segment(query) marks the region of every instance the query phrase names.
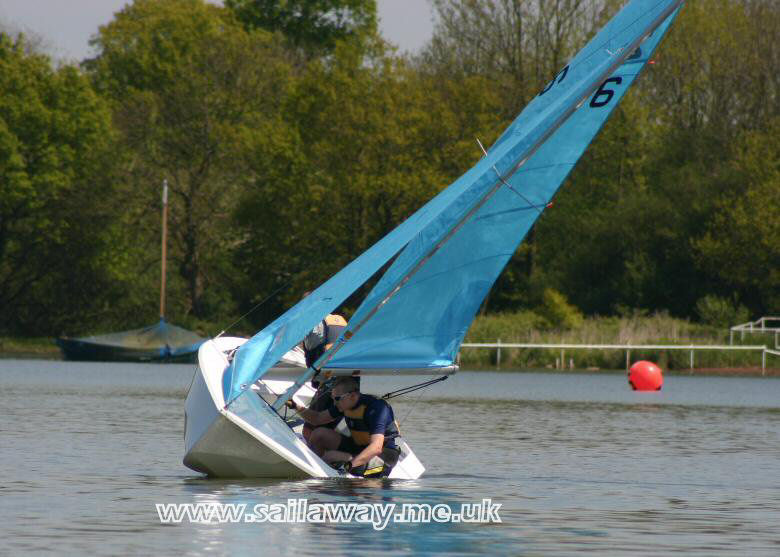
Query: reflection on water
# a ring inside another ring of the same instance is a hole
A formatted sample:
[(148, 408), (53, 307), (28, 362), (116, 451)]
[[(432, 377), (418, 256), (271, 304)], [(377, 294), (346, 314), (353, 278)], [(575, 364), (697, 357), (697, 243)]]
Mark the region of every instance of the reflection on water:
[[(780, 379), (668, 377), (662, 393), (630, 392), (624, 375), (462, 373), (431, 389), (392, 401), (403, 432), (429, 471), (417, 481), (263, 481), (207, 480), (181, 466), (183, 398), (194, 368), (176, 365), (93, 364), (0, 360), (0, 450), (5, 474), (0, 486), (0, 531), (9, 551), (105, 554), (224, 554), (335, 555), (456, 553), (461, 554), (524, 554), (590, 552), (597, 554), (656, 554), (682, 550), (707, 555), (720, 550), (756, 555), (780, 554)], [(500, 504), (501, 524), (392, 524), (379, 532), (367, 524), (159, 524), (154, 503), (204, 502), (268, 504), (306, 497), (309, 502), (442, 503), (455, 507), (487, 497)], [(379, 394), (413, 383), (415, 379), (366, 378), (365, 390)]]

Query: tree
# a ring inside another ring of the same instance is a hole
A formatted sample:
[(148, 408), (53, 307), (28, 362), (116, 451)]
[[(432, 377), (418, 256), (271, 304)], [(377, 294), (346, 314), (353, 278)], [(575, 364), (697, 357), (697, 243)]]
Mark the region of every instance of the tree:
[(111, 190), (108, 154), (112, 145), (112, 131), (108, 107), (93, 91), (88, 80), (77, 68), (66, 66), (54, 70), (48, 57), (31, 52), (22, 36), (13, 41), (0, 33), (0, 317), (0, 330), (33, 334), (54, 334), (66, 327), (85, 326), (100, 308), (100, 292), (109, 286), (109, 271), (99, 263), (109, 247), (100, 228), (109, 219), (101, 204)]
[(377, 28), (375, 0), (226, 0), (225, 5), (235, 12), (237, 18), (249, 29), (261, 29), (271, 32), (281, 32), (294, 47), (302, 49), (310, 55), (315, 55), (332, 52), (338, 43), (347, 41), (359, 44), (366, 39), (375, 36)]
[[(505, 128), (544, 86), (618, 8), (619, 2), (611, 0), (567, 0), (560, 2), (547, 2), (540, 0), (434, 0), (433, 4), (437, 17), (433, 38), (416, 61), (420, 71), (446, 81), (460, 81), (465, 76), (480, 76), (499, 97), (497, 116), (500, 122), (495, 131)], [(541, 302), (543, 288), (534, 288), (530, 278), (539, 269), (536, 256), (538, 226), (530, 232), (510, 261), (483, 307), (483, 311), (498, 311)]]
[(437, 17), (433, 38), (421, 54), (420, 61), (429, 71), (449, 75), (478, 75), (489, 78), (503, 99), (502, 117), (511, 120), (565, 64), (568, 59), (597, 31), (616, 10), (620, 2), (613, 0), (565, 0), (553, 2), (542, 0), (433, 0), (432, 4)]
[(157, 261), (159, 188), (163, 178), (167, 178), (171, 189), (170, 218), (171, 243), (170, 256), (179, 274), (171, 283), (175, 293), (179, 288), (186, 303), (176, 309), (200, 318), (234, 314), (229, 287), (233, 279), (230, 252), (235, 245), (230, 219), (238, 197), (237, 184), (245, 177), (244, 152), (254, 148), (255, 131), (276, 123), (287, 85), (285, 57), (269, 33), (245, 31), (226, 9), (197, 0), (174, 0), (162, 3), (151, 0), (138, 0), (120, 11), (112, 22), (101, 29), (93, 44), (98, 47), (98, 56), (87, 64), (99, 89), (112, 99), (116, 119), (130, 160), (124, 171), (124, 199), (129, 210), (126, 220), (138, 258), (138, 269), (154, 267), (148, 261)]
[(780, 162), (780, 117), (773, 119), (766, 131), (747, 132), (740, 138), (726, 178), (731, 185), (718, 201), (715, 213), (706, 225), (705, 233), (693, 242), (698, 262), (706, 272), (721, 279), (721, 293), (737, 292), (756, 314), (776, 312), (780, 304)]
[[(692, 316), (696, 301), (708, 293), (728, 298), (734, 290), (753, 308), (767, 307), (773, 281), (767, 280), (762, 288), (745, 278), (729, 277), (724, 249), (732, 239), (744, 255), (742, 269), (749, 268), (748, 261), (772, 268), (773, 249), (765, 244), (772, 236), (766, 207), (755, 207), (764, 224), (745, 219), (753, 203), (770, 198), (772, 180), (747, 190), (750, 171), (741, 172), (741, 182), (734, 179), (735, 140), (751, 130), (769, 138), (768, 123), (778, 115), (778, 30), (780, 26), (780, 3), (763, 0), (690, 0), (639, 81), (628, 95), (562, 188), (553, 207), (544, 213), (499, 280), (486, 308), (492, 311), (536, 304), (546, 287), (555, 287), (586, 312), (612, 313), (621, 306), (666, 309), (678, 315)], [(527, 2), (504, 0), (437, 0), (439, 19), (435, 36), (423, 59), (422, 71), (488, 76), (501, 93), (506, 118), (514, 116), (513, 95), (524, 104), (544, 80), (579, 47), (616, 5), (609, 2)], [(740, 240), (739, 222), (751, 222), (758, 227), (754, 240), (762, 245), (762, 260)], [(544, 79), (535, 74), (536, 67), (543, 69)]]
[[(248, 263), (247, 273), (264, 296), (289, 281), (291, 285), (259, 319), (268, 318), (326, 279), (381, 238), (477, 160), (481, 156), (473, 137), (495, 131), (497, 99), (483, 78), (471, 77), (461, 83), (439, 81), (415, 72), (403, 59), (382, 56), (363, 63), (360, 54), (349, 48), (337, 48), (329, 62), (312, 61), (298, 81), (283, 111), (293, 135), (276, 135), (275, 156), (257, 157), (239, 216), (248, 238), (241, 251), (241, 259)], [(278, 222), (278, 228), (265, 226), (265, 222)], [(359, 296), (349, 302), (354, 308)]]

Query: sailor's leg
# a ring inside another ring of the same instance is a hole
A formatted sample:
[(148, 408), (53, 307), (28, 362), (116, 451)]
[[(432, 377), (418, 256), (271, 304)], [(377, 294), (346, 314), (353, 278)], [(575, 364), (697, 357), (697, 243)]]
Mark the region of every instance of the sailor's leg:
[(308, 440), (308, 443), (311, 448), (318, 456), (322, 457), (326, 451), (337, 449), (341, 441), (342, 435), (334, 430), (326, 427), (320, 427), (315, 429), (312, 432)]
[(327, 450), (322, 457), (326, 462), (332, 465), (336, 463), (347, 462), (353, 457), (361, 452), (366, 447), (358, 446), (350, 436), (340, 435), (340, 441), (338, 445), (335, 449)]
[(323, 460), (329, 464), (341, 462), (346, 462), (350, 460), (354, 455), (343, 451), (335, 450), (328, 450), (322, 456)]

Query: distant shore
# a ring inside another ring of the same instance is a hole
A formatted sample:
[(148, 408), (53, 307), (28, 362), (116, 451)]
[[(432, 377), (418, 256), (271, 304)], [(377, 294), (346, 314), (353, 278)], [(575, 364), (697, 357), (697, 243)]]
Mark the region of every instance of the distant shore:
[[(62, 355), (53, 338), (22, 338), (0, 337), (0, 359), (25, 359), (62, 360)], [(679, 376), (690, 375), (717, 376), (755, 376), (780, 377), (780, 368), (770, 366), (763, 372), (760, 366), (747, 365), (745, 366), (714, 367), (674, 368), (670, 369), (664, 368), (666, 374)], [(498, 368), (493, 365), (481, 365), (466, 361), (461, 363), (461, 369), (477, 371), (498, 371), (510, 373), (536, 372), (555, 373), (622, 373), (621, 369), (592, 367), (586, 368), (562, 369), (517, 366), (512, 364)]]
[(27, 338), (13, 337), (0, 337), (0, 358), (7, 359), (13, 358), (24, 359), (62, 359), (61, 353), (58, 347), (55, 343), (55, 339), (50, 337)]

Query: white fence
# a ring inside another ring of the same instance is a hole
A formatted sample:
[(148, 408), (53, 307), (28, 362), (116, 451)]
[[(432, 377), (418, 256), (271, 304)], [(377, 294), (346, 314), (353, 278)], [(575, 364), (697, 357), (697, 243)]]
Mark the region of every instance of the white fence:
[(770, 334), (774, 333), (774, 346), (775, 350), (780, 349), (780, 317), (762, 317), (755, 321), (733, 326), (730, 329), (730, 344), (733, 345), (734, 337), (734, 333), (739, 332), (741, 340), (744, 340), (745, 334)]
[(560, 350), (560, 368), (565, 368), (565, 350), (620, 350), (626, 352), (626, 370), (630, 367), (631, 350), (641, 351), (654, 350), (682, 350), (690, 352), (690, 369), (694, 369), (694, 352), (708, 350), (735, 351), (745, 350), (762, 351), (762, 375), (766, 372), (767, 355), (780, 356), (780, 351), (769, 349), (763, 345), (720, 346), (716, 345), (644, 345), (594, 344), (542, 344), (520, 343), (503, 343), (499, 340), (495, 343), (463, 343), (460, 348), (496, 349), (496, 365), (500, 366), (502, 349), (528, 348), (535, 349), (547, 349)]

